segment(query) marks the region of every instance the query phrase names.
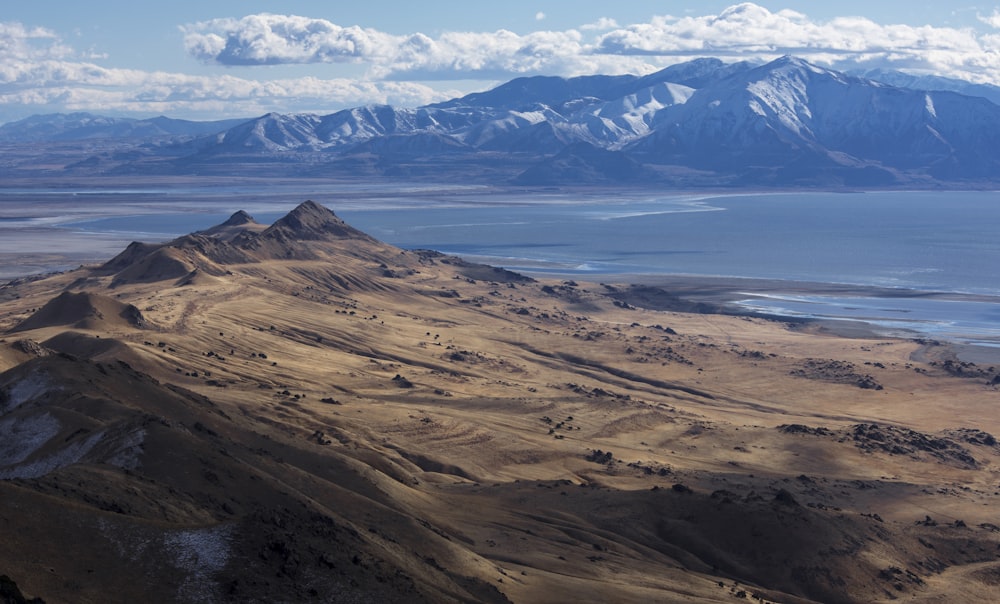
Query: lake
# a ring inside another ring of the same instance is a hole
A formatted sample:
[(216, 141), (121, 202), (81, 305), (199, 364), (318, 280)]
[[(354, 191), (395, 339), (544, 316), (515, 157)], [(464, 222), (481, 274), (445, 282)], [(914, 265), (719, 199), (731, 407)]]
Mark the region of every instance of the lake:
[[(635, 275), (698, 275), (816, 282), (970, 295), (981, 297), (897, 295), (876, 297), (771, 295), (749, 296), (743, 303), (750, 309), (791, 315), (865, 320), (888, 328), (907, 328), (941, 337), (987, 344), (1000, 343), (1000, 313), (993, 297), (1000, 297), (1000, 192), (922, 192), (794, 193), (723, 195), (516, 193), (489, 194), (458, 188), (443, 191), (414, 189), (342, 194), (334, 189), (309, 196), (330, 208), (350, 224), (399, 247), (432, 249), (525, 272), (598, 280)], [(158, 195), (144, 191), (144, 202), (124, 205), (103, 200), (88, 207), (86, 196), (76, 203), (78, 215), (32, 216), (30, 211), (0, 221), (0, 230), (43, 225), (73, 237), (103, 241), (119, 236), (123, 245), (133, 239), (162, 239), (219, 224), (235, 209), (247, 209), (260, 222), (270, 223), (306, 197), (282, 200), (257, 192), (247, 198), (250, 208), (239, 205), (246, 192), (213, 191), (212, 198), (193, 203), (191, 192)]]

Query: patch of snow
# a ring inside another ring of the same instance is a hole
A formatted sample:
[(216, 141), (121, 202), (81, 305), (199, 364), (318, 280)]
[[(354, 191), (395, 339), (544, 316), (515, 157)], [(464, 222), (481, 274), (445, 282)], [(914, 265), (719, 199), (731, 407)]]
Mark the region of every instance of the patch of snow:
[(8, 480), (18, 478), (35, 478), (43, 476), (58, 469), (78, 462), (97, 445), (105, 433), (100, 431), (83, 440), (79, 440), (66, 446), (61, 450), (44, 458), (27, 463), (14, 465), (0, 470), (0, 480)]
[(20, 418), (13, 417), (0, 421), (0, 468), (19, 464), (45, 445), (48, 441), (57, 435), (60, 429), (60, 424), (53, 416), (47, 413), (30, 417)]
[(8, 412), (47, 393), (50, 389), (50, 385), (46, 375), (38, 373), (32, 373), (14, 384), (8, 387), (6, 399), (0, 398), (0, 412)]
[(106, 463), (123, 469), (134, 470), (140, 466), (139, 457), (143, 451), (143, 446), (146, 435), (145, 429), (138, 429), (128, 434), (117, 444), (117, 448), (113, 455), (106, 460)]
[(937, 118), (936, 110), (934, 105), (933, 100), (930, 94), (925, 94), (925, 107), (928, 114), (933, 117)]
[(224, 568), (229, 561), (232, 527), (224, 525), (210, 528), (181, 531), (164, 536), (164, 545), (172, 555), (174, 565), (188, 575), (178, 588), (177, 599), (181, 601), (198, 602), (213, 602), (218, 601), (217, 587), (211, 576)]
[(537, 110), (535, 111), (526, 111), (522, 112), (518, 111), (512, 111), (510, 115), (525, 121), (530, 124), (537, 124), (546, 121), (550, 116), (544, 111)]

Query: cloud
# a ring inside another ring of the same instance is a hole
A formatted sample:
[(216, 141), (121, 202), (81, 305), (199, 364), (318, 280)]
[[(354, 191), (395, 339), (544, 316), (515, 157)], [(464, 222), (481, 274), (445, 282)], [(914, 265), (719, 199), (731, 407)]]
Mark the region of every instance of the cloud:
[(186, 47), (189, 53), (202, 60), (229, 65), (268, 65), (272, 64), (377, 61), (389, 58), (406, 38), (356, 26), (342, 27), (326, 20), (289, 15), (266, 14), (248, 15), (240, 19), (218, 19), (182, 27)]
[(27, 68), (13, 81), (0, 76), (0, 105), (17, 106), (46, 105), (65, 111), (92, 111), (99, 107), (102, 112), (182, 115), (209, 117), (228, 117), (256, 115), (272, 111), (284, 112), (305, 111), (328, 113), (336, 108), (368, 104), (392, 104), (402, 106), (417, 106), (458, 96), (458, 91), (443, 91), (417, 82), (376, 82), (347, 79), (323, 79), (310, 77), (262, 81), (228, 76), (195, 76), (173, 73), (110, 69), (84, 64), (48, 64)]
[[(979, 34), (972, 29), (894, 24), (880, 24), (864, 17), (839, 17), (826, 22), (814, 21), (804, 14), (789, 10), (773, 12), (753, 3), (744, 3), (731, 6), (717, 15), (689, 16), (657, 16), (648, 23), (629, 25), (603, 34), (596, 39), (594, 52), (645, 57), (706, 56), (770, 59), (783, 54), (792, 54), (842, 70), (863, 65), (915, 70), (983, 82), (1000, 83), (1000, 46), (996, 36)], [(989, 24), (1000, 23), (1000, 13), (995, 12), (993, 16), (980, 19)]]
[(977, 15), (977, 18), (982, 22), (994, 28), (1000, 29), (1000, 9), (994, 9), (993, 13), (987, 16)]
[(603, 17), (594, 22), (581, 26), (581, 30), (586, 31), (605, 31), (620, 28), (616, 20), (611, 18)]
[(491, 32), (445, 32), (434, 38), (418, 32), (408, 35), (394, 35), (355, 26), (345, 27), (323, 19), (265, 13), (236, 19), (219, 19), (182, 26), (186, 50), (201, 61), (228, 66), (329, 63), (360, 63), (368, 65), (370, 77), (397, 80), (430, 79), (504, 78), (517, 75), (545, 73), (575, 75), (599, 70), (648, 72), (652, 70), (645, 61), (617, 58), (593, 53), (578, 30), (554, 31), (537, 31), (522, 36), (507, 30)]
[[(767, 60), (788, 53), (836, 68), (849, 68), (857, 65), (909, 69), (984, 82), (1000, 82), (1000, 43), (996, 35), (982, 35), (970, 29), (878, 23), (862, 17), (840, 17), (822, 23), (794, 10), (771, 11), (756, 4), (747, 2), (733, 5), (716, 15), (655, 16), (647, 22), (621, 26), (609, 17), (565, 31), (540, 30), (523, 35), (504, 30), (492, 32), (444, 32), (433, 37), (417, 32), (407, 35), (392, 35), (373, 29), (341, 26), (326, 20), (286, 15), (263, 14), (191, 24), (183, 28), (187, 51), (204, 62), (229, 66), (298, 63), (357, 63), (367, 67), (369, 77), (382, 80), (504, 79), (520, 75), (547, 74), (569, 76), (591, 73), (647, 73), (691, 57), (712, 56), (723, 58)], [(986, 24), (1000, 24), (1000, 10), (980, 19)]]
[(535, 18), (537, 21), (541, 21), (545, 19), (547, 15), (543, 12), (540, 11), (536, 13)]
[(415, 106), (452, 98), (460, 93), (454, 90), (442, 90), (418, 82), (370, 81), (345, 78), (323, 79), (313, 77), (261, 80), (242, 78), (230, 75), (208, 76), (104, 67), (92, 61), (92, 53), (76, 53), (51, 32), (41, 29), (29, 29), (17, 23), (0, 23), (0, 113), (26, 108), (47, 111), (94, 111), (124, 113), (183, 115), (189, 117), (251, 116), (271, 111), (308, 111), (327, 112), (341, 107), (377, 103)]
[(58, 41), (58, 36), (52, 31), (42, 28), (29, 28), (18, 22), (0, 22), (0, 60), (4, 61), (54, 59), (63, 58), (72, 54), (72, 50)]

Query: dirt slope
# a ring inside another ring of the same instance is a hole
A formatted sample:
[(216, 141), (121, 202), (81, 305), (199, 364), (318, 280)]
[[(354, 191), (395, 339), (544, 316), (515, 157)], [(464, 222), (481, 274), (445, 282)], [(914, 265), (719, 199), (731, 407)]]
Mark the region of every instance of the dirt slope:
[[(136, 601), (727, 602), (749, 597), (778, 602), (988, 601), (999, 598), (998, 459), (997, 370), (948, 360), (947, 349), (896, 339), (853, 339), (804, 331), (764, 319), (643, 309), (643, 300), (680, 300), (668, 292), (621, 298), (627, 287), (538, 281), (434, 253), (398, 250), (352, 229), (323, 206), (309, 202), (266, 230), (245, 217), (163, 246), (134, 245), (104, 266), (7, 286), (0, 314), (0, 478), (0, 523), (5, 535), (0, 568), (25, 594), (52, 602)], [(184, 275), (142, 269), (167, 252), (185, 260)], [(142, 321), (122, 317), (125, 308), (136, 308)]]

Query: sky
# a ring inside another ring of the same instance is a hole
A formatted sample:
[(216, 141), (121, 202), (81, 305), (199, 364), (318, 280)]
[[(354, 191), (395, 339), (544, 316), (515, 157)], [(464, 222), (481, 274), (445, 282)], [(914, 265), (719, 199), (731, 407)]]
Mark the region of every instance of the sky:
[(328, 0), (210, 0), (170, 2), (30, 0), (6, 3), (0, 12), (0, 124), (36, 114), (83, 111), (111, 116), (150, 117), (159, 115), (198, 120), (250, 117), (270, 112), (327, 114), (348, 107), (381, 103), (413, 107), (487, 89), (519, 76), (543, 75), (568, 77), (598, 73), (643, 75), (696, 57), (767, 61), (789, 53), (833, 69), (886, 68), (1000, 85), (1000, 2), (882, 1), (759, 0), (754, 3), (706, 0), (551, 1), (506, 0), (502, 2), (363, 0), (332, 2)]

